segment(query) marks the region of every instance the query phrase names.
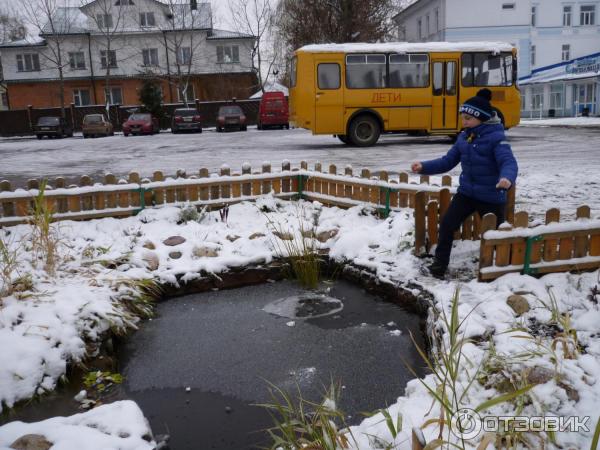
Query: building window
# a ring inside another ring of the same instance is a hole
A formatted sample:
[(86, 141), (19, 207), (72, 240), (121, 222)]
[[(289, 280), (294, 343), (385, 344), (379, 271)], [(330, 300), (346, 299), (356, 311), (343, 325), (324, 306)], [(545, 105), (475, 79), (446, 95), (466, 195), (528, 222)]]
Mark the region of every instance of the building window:
[(116, 6), (123, 6), (134, 5), (134, 4), (133, 0), (116, 0), (115, 5)]
[(191, 64), (191, 47), (181, 47), (177, 48), (176, 60), (177, 64), (182, 65), (186, 65)]
[(435, 27), (436, 33), (440, 31), (439, 22), (439, 8), (436, 8), (435, 11)]
[(430, 31), (430, 17), (428, 14), (426, 17), (426, 36), (429, 36), (431, 34)]
[(340, 66), (335, 63), (322, 63), (318, 64), (317, 71), (318, 85), (319, 89), (339, 89), (341, 85), (341, 75)]
[(117, 104), (121, 104), (123, 103), (123, 99), (122, 90), (120, 87), (108, 87), (110, 88), (105, 88), (105, 97), (106, 103), (114, 105)]
[(109, 29), (113, 27), (113, 23), (112, 16), (111, 14), (97, 14), (96, 17), (96, 21), (99, 29), (105, 29), (103, 28)]
[(8, 107), (8, 97), (6, 92), (2, 92), (1, 94), (0, 92), (0, 106), (4, 107)]
[(536, 26), (536, 21), (537, 23), (536, 16), (536, 12), (537, 8), (536, 6), (532, 6), (531, 9), (531, 26), (534, 27)]
[(568, 27), (572, 26), (572, 7), (570, 6), (563, 6), (563, 26)]
[(143, 65), (146, 66), (151, 66), (156, 67), (159, 65), (158, 58), (158, 49), (154, 48), (150, 49), (144, 49), (142, 50), (143, 58)]
[(217, 46), (217, 63), (239, 63), (239, 46), (235, 45), (233, 46)]
[(155, 20), (154, 13), (152, 12), (143, 12), (141, 13), (140, 14), (140, 25), (143, 27), (152, 27), (156, 25)]
[(116, 51), (114, 50), (110, 50), (108, 51), (101, 51), (101, 66), (103, 69), (108, 68), (116, 68), (117, 66)]
[(420, 40), (422, 37), (422, 21), (420, 18), (417, 23), (417, 35)]
[(70, 68), (73, 70), (81, 69), (85, 69), (86, 68), (85, 63), (84, 53), (82, 52), (69, 52), (68, 57), (69, 55), (69, 60)]
[(19, 54), (16, 56), (17, 60), (17, 68), (18, 72), (23, 72), (40, 71), (39, 54)]
[(73, 103), (77, 106), (84, 106), (89, 105), (91, 104), (90, 91), (86, 89), (76, 89), (74, 90), (73, 91)]
[(503, 3), (502, 5), (502, 9), (505, 10), (514, 10), (515, 8), (515, 3)]
[(595, 5), (582, 5), (580, 8), (580, 25), (595, 25)]
[(180, 86), (178, 89), (178, 94), (179, 102), (189, 103), (195, 101), (194, 90), (194, 86), (189, 83), (185, 86)]
[(531, 66), (534, 66), (536, 63), (536, 47), (535, 45), (531, 45), (530, 52), (530, 62)]
[(570, 58), (570, 45), (568, 44), (563, 44), (562, 47), (562, 61), (568, 61)]
[(429, 58), (427, 54), (393, 54), (389, 56), (389, 87), (394, 88), (406, 88), (425, 87), (429, 85)]

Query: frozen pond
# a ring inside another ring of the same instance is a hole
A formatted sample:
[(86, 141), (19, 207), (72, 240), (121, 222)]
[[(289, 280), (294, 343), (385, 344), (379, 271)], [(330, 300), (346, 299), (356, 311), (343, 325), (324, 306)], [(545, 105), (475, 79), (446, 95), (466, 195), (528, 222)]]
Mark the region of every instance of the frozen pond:
[(124, 386), (127, 395), (138, 403), (150, 421), (154, 432), (171, 434), (171, 447), (178, 450), (204, 448), (250, 449), (259, 444), (265, 445), (264, 434), (254, 432), (273, 425), (267, 413), (252, 404), (270, 401), (267, 381), (291, 393), (300, 388), (304, 397), (316, 401), (321, 400), (323, 391), (333, 379), (343, 385), (339, 408), (347, 414), (348, 423), (359, 423), (363, 417), (360, 413), (394, 403), (404, 390), (406, 382), (413, 378), (402, 361), (408, 362), (420, 373), (423, 365), (410, 339), (409, 330), (422, 345), (421, 318), (391, 303), (383, 301), (344, 281), (322, 285), (321, 294), (313, 295), (291, 281), (274, 283), (176, 298), (158, 305), (156, 317), (126, 341), (121, 353), (121, 371), (127, 379)]

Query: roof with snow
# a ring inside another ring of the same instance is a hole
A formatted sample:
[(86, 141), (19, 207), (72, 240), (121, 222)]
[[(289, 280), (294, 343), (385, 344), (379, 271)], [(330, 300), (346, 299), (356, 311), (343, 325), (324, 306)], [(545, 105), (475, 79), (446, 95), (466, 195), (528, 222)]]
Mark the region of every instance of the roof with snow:
[(255, 36), (248, 34), (232, 31), (223, 30), (217, 29), (213, 29), (211, 35), (206, 39), (246, 39), (255, 38)]
[(332, 44), (315, 44), (304, 46), (297, 50), (298, 52), (331, 53), (335, 52), (354, 53), (376, 52), (381, 53), (386, 53), (390, 52), (397, 53), (424, 52), (477, 51), (497, 53), (510, 51), (514, 48), (511, 44), (503, 42), (431, 42), (419, 43), (397, 42), (391, 42), (389, 43), (354, 43)]
[(42, 34), (61, 34), (84, 33), (89, 31), (88, 17), (77, 7), (58, 7), (53, 17), (52, 24), (50, 22), (46, 23), (42, 29)]
[[(288, 88), (276, 82), (272, 82), (265, 84), (264, 89), (265, 92), (283, 92), (285, 96), (289, 96), (289, 93)], [(249, 98), (251, 99), (255, 99), (262, 98), (263, 92), (264, 91), (260, 90), (254, 94)]]

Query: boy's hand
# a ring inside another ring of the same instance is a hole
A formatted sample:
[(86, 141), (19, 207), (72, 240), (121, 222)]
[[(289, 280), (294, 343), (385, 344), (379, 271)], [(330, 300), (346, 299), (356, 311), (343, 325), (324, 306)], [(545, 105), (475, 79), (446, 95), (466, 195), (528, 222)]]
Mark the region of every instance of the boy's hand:
[(509, 180), (505, 178), (501, 178), (497, 184), (496, 187), (498, 189), (506, 189), (506, 190), (510, 188), (512, 184)]
[(419, 162), (413, 162), (411, 166), (411, 171), (414, 173), (420, 173), (422, 170), (422, 164)]

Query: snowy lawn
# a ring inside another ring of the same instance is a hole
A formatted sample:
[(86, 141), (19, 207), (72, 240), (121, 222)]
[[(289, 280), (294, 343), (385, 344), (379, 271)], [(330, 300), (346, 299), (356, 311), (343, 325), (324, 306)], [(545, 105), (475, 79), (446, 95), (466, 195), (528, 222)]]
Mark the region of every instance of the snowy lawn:
[[(217, 274), (230, 268), (270, 262), (278, 252), (271, 222), (298, 234), (301, 220), (306, 230), (314, 227), (331, 257), (369, 270), (389, 283), (417, 282), (436, 296), (430, 319), (441, 346), (450, 339), (440, 313), (450, 314), (451, 300), (456, 289), (460, 287), (458, 318), (465, 321), (457, 335), (474, 339), (464, 345), (457, 390), (467, 392), (458, 405), (471, 408), (511, 390), (530, 387), (518, 408), (515, 402), (505, 402), (481, 412), (487, 415), (522, 415), (591, 416), (586, 426), (593, 431), (600, 399), (600, 384), (596, 379), (600, 370), (600, 340), (596, 336), (600, 312), (591, 289), (599, 283), (599, 273), (549, 275), (540, 279), (512, 274), (491, 283), (480, 283), (471, 279), (475, 274), (478, 245), (472, 242), (458, 243), (451, 269), (462, 281), (438, 281), (419, 274), (422, 261), (412, 256), (413, 227), (412, 210), (395, 211), (385, 220), (377, 218), (369, 208), (357, 207), (347, 210), (324, 207), (317, 203), (282, 201), (266, 195), (255, 203), (243, 203), (231, 206), (227, 223), (221, 222), (218, 212), (204, 214), (182, 223), (182, 208), (172, 207), (145, 210), (136, 217), (78, 222), (60, 222), (56, 226), (61, 238), (56, 276), (48, 276), (30, 250), (30, 227), (22, 225), (0, 231), (3, 240), (19, 251), (17, 275), (31, 274), (30, 284), (3, 298), (0, 314), (0, 347), (3, 351), (0, 381), (2, 408), (10, 407), (16, 402), (53, 389), (69, 364), (83, 360), (91, 343), (110, 330), (121, 333), (139, 326), (139, 311), (131, 307), (136, 288), (130, 280), (153, 279), (163, 283), (183, 283), (207, 273)], [(419, 380), (413, 380), (389, 412), (403, 415), (403, 431), (393, 437), (382, 415), (375, 416), (352, 428), (358, 449), (379, 448), (377, 442), (393, 442), (399, 448), (410, 448), (410, 430), (440, 416), (440, 407)], [(9, 446), (17, 434), (46, 430), (50, 423), (73, 427), (87, 422), (79, 416), (29, 426), (12, 423), (0, 428), (0, 446)], [(137, 408), (128, 406), (110, 411), (106, 427), (111, 430), (111, 422), (141, 424)], [(556, 433), (556, 442), (569, 448), (586, 448), (591, 440), (591, 433)], [(530, 309), (518, 316), (506, 301), (512, 294), (524, 298)], [(136, 438), (120, 448), (151, 448), (151, 444)], [(423, 429), (428, 441), (437, 437), (440, 428), (435, 423)], [(78, 449), (80, 440), (64, 438), (64, 448)], [(432, 387), (437, 383), (432, 374), (423, 381)], [(465, 388), (472, 375), (478, 380)], [(56, 434), (44, 434), (52, 442)], [(558, 326), (556, 333), (544, 332)]]

